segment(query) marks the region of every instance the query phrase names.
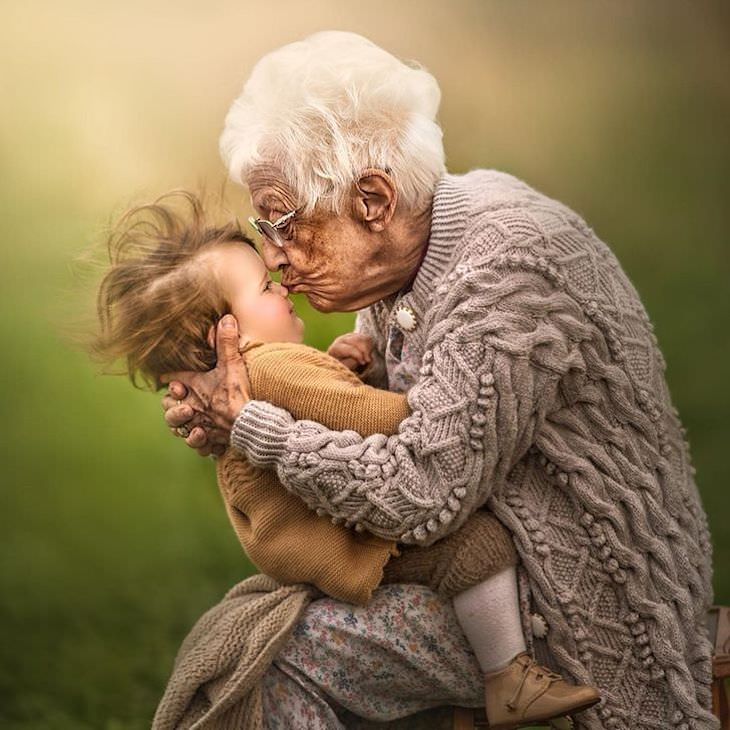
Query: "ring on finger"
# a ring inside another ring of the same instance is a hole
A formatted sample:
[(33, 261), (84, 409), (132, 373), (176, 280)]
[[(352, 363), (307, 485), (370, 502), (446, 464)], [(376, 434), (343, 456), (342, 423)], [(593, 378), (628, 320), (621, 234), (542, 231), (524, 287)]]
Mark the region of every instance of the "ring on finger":
[(191, 431), (191, 430), (187, 425), (184, 425), (180, 426), (175, 429), (177, 434), (182, 437), (186, 438), (190, 435)]

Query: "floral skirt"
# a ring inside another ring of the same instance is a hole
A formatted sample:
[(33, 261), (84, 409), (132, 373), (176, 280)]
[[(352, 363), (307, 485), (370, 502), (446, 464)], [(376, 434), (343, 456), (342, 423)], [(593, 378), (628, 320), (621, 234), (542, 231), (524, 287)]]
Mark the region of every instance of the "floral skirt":
[[(352, 606), (329, 598), (318, 599), (309, 606), (290, 638), (263, 679), (264, 715), (271, 730), (306, 728), (310, 730), (352, 727), (356, 717), (384, 723), (445, 705), (483, 706), (484, 686), (480, 668), (458, 624), (450, 601), (444, 601), (423, 585), (384, 585), (376, 591), (367, 607)], [(435, 728), (438, 711), (428, 712), (428, 728)]]

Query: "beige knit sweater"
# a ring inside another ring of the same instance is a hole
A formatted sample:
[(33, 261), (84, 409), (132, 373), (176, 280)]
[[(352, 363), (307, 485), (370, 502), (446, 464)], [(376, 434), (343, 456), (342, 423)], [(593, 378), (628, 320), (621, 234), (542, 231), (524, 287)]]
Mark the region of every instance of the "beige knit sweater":
[[(428, 251), (411, 290), (378, 303), (360, 313), (358, 327), (374, 336), (383, 385), (406, 389), (412, 412), (394, 437), (380, 434), (364, 438), (352, 432), (333, 430), (262, 401), (249, 401), (234, 425), (231, 442), (257, 464), (274, 467), (284, 485), (313, 508), (324, 510), (338, 520), (405, 543), (429, 544), (456, 529), (484, 502), (510, 528), (529, 580), (527, 604), (548, 621), (547, 637), (534, 640), (538, 656), (569, 677), (599, 686), (604, 702), (580, 716), (582, 727), (642, 730), (716, 730), (719, 721), (710, 713), (711, 646), (706, 633), (705, 612), (712, 599), (711, 542), (682, 427), (666, 386), (663, 361), (645, 307), (611, 251), (574, 211), (505, 173), (489, 170), (444, 177), (436, 190)], [(397, 315), (406, 306), (413, 316)]]

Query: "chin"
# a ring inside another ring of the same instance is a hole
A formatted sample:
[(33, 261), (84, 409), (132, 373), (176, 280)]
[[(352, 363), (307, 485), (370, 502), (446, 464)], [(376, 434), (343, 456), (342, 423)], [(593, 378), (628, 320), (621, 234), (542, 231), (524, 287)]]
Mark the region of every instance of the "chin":
[(307, 292), (306, 297), (311, 307), (320, 312), (325, 313), (336, 311), (333, 307), (331, 303), (326, 300), (321, 299), (317, 294)]
[(315, 293), (306, 293), (306, 297), (310, 305), (316, 310), (322, 313), (342, 312), (351, 311), (356, 311), (355, 308), (348, 308), (347, 303), (323, 299)]

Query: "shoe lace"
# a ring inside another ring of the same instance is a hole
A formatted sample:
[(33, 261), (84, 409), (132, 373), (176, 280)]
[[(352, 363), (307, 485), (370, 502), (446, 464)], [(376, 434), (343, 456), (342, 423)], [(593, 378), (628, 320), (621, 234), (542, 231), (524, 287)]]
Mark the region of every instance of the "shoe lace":
[(535, 675), (538, 680), (544, 677), (548, 679), (548, 687), (556, 681), (562, 680), (562, 676), (551, 671), (543, 667), (538, 667), (536, 660), (532, 657), (528, 657), (528, 661), (522, 665), (522, 674), (518, 685), (506, 705), (511, 710), (515, 710), (517, 706), (517, 701), (530, 672), (534, 671)]

